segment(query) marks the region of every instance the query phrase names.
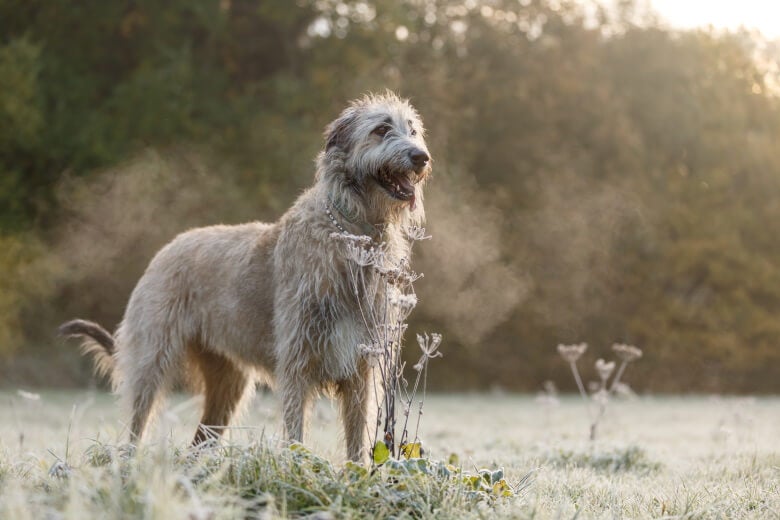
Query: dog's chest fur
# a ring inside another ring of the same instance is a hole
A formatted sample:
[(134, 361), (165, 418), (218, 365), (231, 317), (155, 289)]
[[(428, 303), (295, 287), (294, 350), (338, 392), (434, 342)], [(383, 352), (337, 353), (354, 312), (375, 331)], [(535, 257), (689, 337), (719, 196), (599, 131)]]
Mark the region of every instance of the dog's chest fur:
[[(277, 273), (275, 312), (276, 352), (280, 360), (295, 356), (295, 365), (302, 372), (322, 383), (344, 380), (355, 374), (361, 361), (360, 344), (369, 344), (371, 336), (361, 312), (376, 303), (368, 301), (358, 285), (358, 295), (351, 273), (362, 268), (369, 284), (376, 284), (367, 292), (376, 294), (375, 299), (384, 297), (382, 279), (371, 267), (361, 267), (348, 257), (345, 243), (331, 235), (341, 232), (325, 214), (325, 201), (318, 197), (318, 190), (310, 190), (299, 199), (291, 212), (294, 218), (285, 217), (280, 221), (281, 231), (275, 253), (275, 266)], [(400, 224), (394, 223), (387, 226), (382, 238), (385, 243), (387, 267), (395, 264), (408, 254), (408, 242), (402, 234)]]

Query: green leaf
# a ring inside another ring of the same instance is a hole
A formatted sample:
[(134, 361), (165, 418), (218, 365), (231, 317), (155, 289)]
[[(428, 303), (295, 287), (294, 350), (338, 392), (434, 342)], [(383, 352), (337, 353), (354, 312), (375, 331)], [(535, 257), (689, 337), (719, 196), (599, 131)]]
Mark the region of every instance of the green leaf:
[(504, 479), (501, 479), (493, 485), (492, 490), (493, 495), (498, 496), (505, 497), (509, 497), (513, 495), (511, 488), (508, 484)]
[(479, 490), (481, 486), (482, 478), (478, 475), (464, 476), (463, 482), (474, 490)]
[(374, 446), (372, 453), (373, 462), (377, 465), (382, 465), (389, 459), (390, 455), (389, 449), (383, 441), (378, 440)]
[(356, 463), (352, 461), (347, 461), (345, 464), (345, 471), (349, 478), (353, 481), (361, 479), (368, 475), (368, 471), (365, 467), (360, 464)]
[(384, 465), (384, 466), (388, 471), (390, 475), (398, 476), (408, 474), (408, 469), (406, 465), (400, 461), (396, 460), (392, 458), (388, 458)]
[(437, 463), (435, 467), (436, 475), (442, 478), (449, 478), (455, 472), (449, 469), (453, 466), (445, 465), (441, 463)]
[(291, 451), (300, 453), (307, 454), (311, 453), (309, 449), (302, 444), (300, 443), (294, 442), (288, 447)]
[(418, 473), (430, 474), (430, 470), (428, 466), (428, 462), (426, 459), (418, 458), (414, 458), (403, 461), (403, 465), (407, 471), (409, 474)]
[(417, 442), (415, 443), (407, 443), (402, 445), (401, 448), (402, 453), (406, 459), (415, 458), (421, 458), (421, 444)]

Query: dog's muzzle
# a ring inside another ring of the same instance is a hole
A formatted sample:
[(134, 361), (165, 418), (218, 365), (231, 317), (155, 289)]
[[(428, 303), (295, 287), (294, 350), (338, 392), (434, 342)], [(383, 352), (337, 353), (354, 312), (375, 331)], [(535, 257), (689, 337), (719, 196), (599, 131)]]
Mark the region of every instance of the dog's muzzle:
[(409, 202), (411, 210), (415, 210), (416, 200), (416, 196), (415, 185), (424, 179), (429, 168), (430, 156), (424, 151), (418, 148), (414, 148), (408, 151), (409, 164), (405, 168), (395, 169), (390, 165), (386, 165), (380, 168), (376, 175), (376, 179), (378, 183), (391, 198), (404, 202)]

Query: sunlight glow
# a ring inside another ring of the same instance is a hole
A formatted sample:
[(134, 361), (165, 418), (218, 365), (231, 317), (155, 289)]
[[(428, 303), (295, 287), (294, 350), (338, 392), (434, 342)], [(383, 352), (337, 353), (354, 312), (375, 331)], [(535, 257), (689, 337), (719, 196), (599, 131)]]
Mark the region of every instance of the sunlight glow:
[(712, 26), (717, 29), (737, 29), (742, 26), (748, 29), (757, 29), (767, 37), (774, 39), (780, 37), (780, 2), (772, 0), (651, 0), (652, 5), (666, 22), (673, 26), (685, 28)]

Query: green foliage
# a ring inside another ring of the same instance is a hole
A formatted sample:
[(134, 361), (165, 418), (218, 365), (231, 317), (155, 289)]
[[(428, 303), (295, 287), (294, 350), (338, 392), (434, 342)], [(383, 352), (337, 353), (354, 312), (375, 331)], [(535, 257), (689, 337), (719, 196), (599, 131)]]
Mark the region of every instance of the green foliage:
[(52, 292), (52, 281), (60, 270), (56, 262), (44, 261), (44, 245), (27, 237), (7, 236), (0, 234), (0, 270), (3, 274), (0, 278), (0, 356), (10, 354), (24, 341), (22, 323), (25, 311), (29, 311), (30, 302), (42, 297), (49, 297)]
[(29, 218), (29, 209), (24, 202), (25, 190), (25, 165), (20, 158), (35, 149), (38, 143), (38, 134), (43, 122), (41, 100), (39, 92), (40, 48), (25, 38), (19, 38), (0, 46), (0, 209), (0, 229), (20, 224)]
[(4, 123), (0, 129), (0, 153), (7, 152), (15, 148), (26, 148), (34, 144), (35, 136), (42, 123), (42, 117), (38, 90), (40, 47), (23, 38), (17, 40), (13, 40), (0, 47), (0, 119)]
[(479, 471), (476, 475), (463, 475), (463, 483), (470, 487), (472, 491), (477, 494), (481, 493), (491, 497), (510, 497), (514, 495), (513, 489), (509, 485), (504, 478), (504, 472), (502, 468), (494, 471), (484, 469)]
[(203, 448), (196, 452), (173, 449), (169, 446), (131, 450), (96, 442), (84, 454), (80, 465), (73, 465), (66, 460), (57, 460), (48, 471), (47, 491), (50, 496), (49, 502), (59, 509), (70, 492), (68, 482), (98, 475), (94, 486), (81, 488), (90, 510), (110, 511), (121, 516), (142, 516), (147, 507), (175, 507), (176, 503), (166, 504), (160, 498), (169, 491), (176, 495), (184, 491), (199, 504), (198, 496), (219, 496), (219, 503), (203, 503), (203, 509), (226, 517), (239, 512), (246, 516), (296, 517), (320, 512), (332, 514), (339, 518), (454, 518), (479, 517), (495, 506), (509, 504), (520, 496), (518, 492), (527, 488), (527, 477), (515, 489), (508, 483), (503, 470), (481, 470), (475, 474), (462, 473), (460, 469), (423, 458), (389, 459), (383, 467), (371, 469), (349, 461), (340, 468), (298, 443), (283, 449), (273, 449), (264, 444)]
[(388, 460), (390, 456), (390, 452), (385, 442), (381, 440), (377, 440), (372, 450), (372, 460), (374, 464), (378, 465), (382, 465)]
[(258, 444), (247, 449), (234, 447), (220, 448), (201, 454), (198, 467), (210, 466), (209, 472), (223, 484), (239, 491), (244, 500), (269, 496), (290, 515), (328, 511), (338, 515), (354, 515), (370, 517), (405, 516), (413, 518), (430, 518), (442, 513), (452, 514), (459, 509), (465, 512), (475, 510), (480, 502), (511, 498), (516, 495), (505, 479), (501, 470), (475, 476), (481, 483), (473, 484), (471, 475), (460, 475), (460, 470), (451, 470), (441, 463), (419, 458), (399, 460), (388, 459), (382, 467), (370, 471), (358, 464), (348, 462), (340, 469), (301, 445), (295, 443), (288, 450), (274, 451)]
[(401, 453), (406, 459), (415, 458), (420, 458), (422, 455), (422, 448), (421, 443), (417, 442), (412, 442), (401, 445)]
[(634, 445), (624, 447), (601, 451), (595, 449), (585, 452), (566, 450), (557, 450), (547, 455), (545, 462), (559, 467), (575, 467), (588, 468), (604, 473), (633, 472), (639, 474), (645, 474), (659, 471), (664, 465), (651, 459), (641, 447)]
[(380, 440), (375, 445), (372, 451), (372, 461), (375, 472), (381, 472), (400, 488), (405, 490), (408, 486), (402, 480), (414, 475), (431, 476), (446, 479), (451, 479), (463, 486), (466, 491), (465, 495), (475, 502), (486, 500), (490, 501), (500, 498), (509, 498), (515, 496), (526, 487), (530, 473), (515, 487), (510, 486), (504, 477), (504, 472), (503, 468), (495, 470), (481, 469), (474, 474), (463, 472), (461, 468), (456, 466), (458, 459), (457, 454), (451, 454), (447, 464), (438, 461), (434, 461), (421, 457), (421, 443), (412, 443), (404, 444), (401, 448), (402, 458), (398, 459), (392, 458), (389, 450), (384, 442)]

